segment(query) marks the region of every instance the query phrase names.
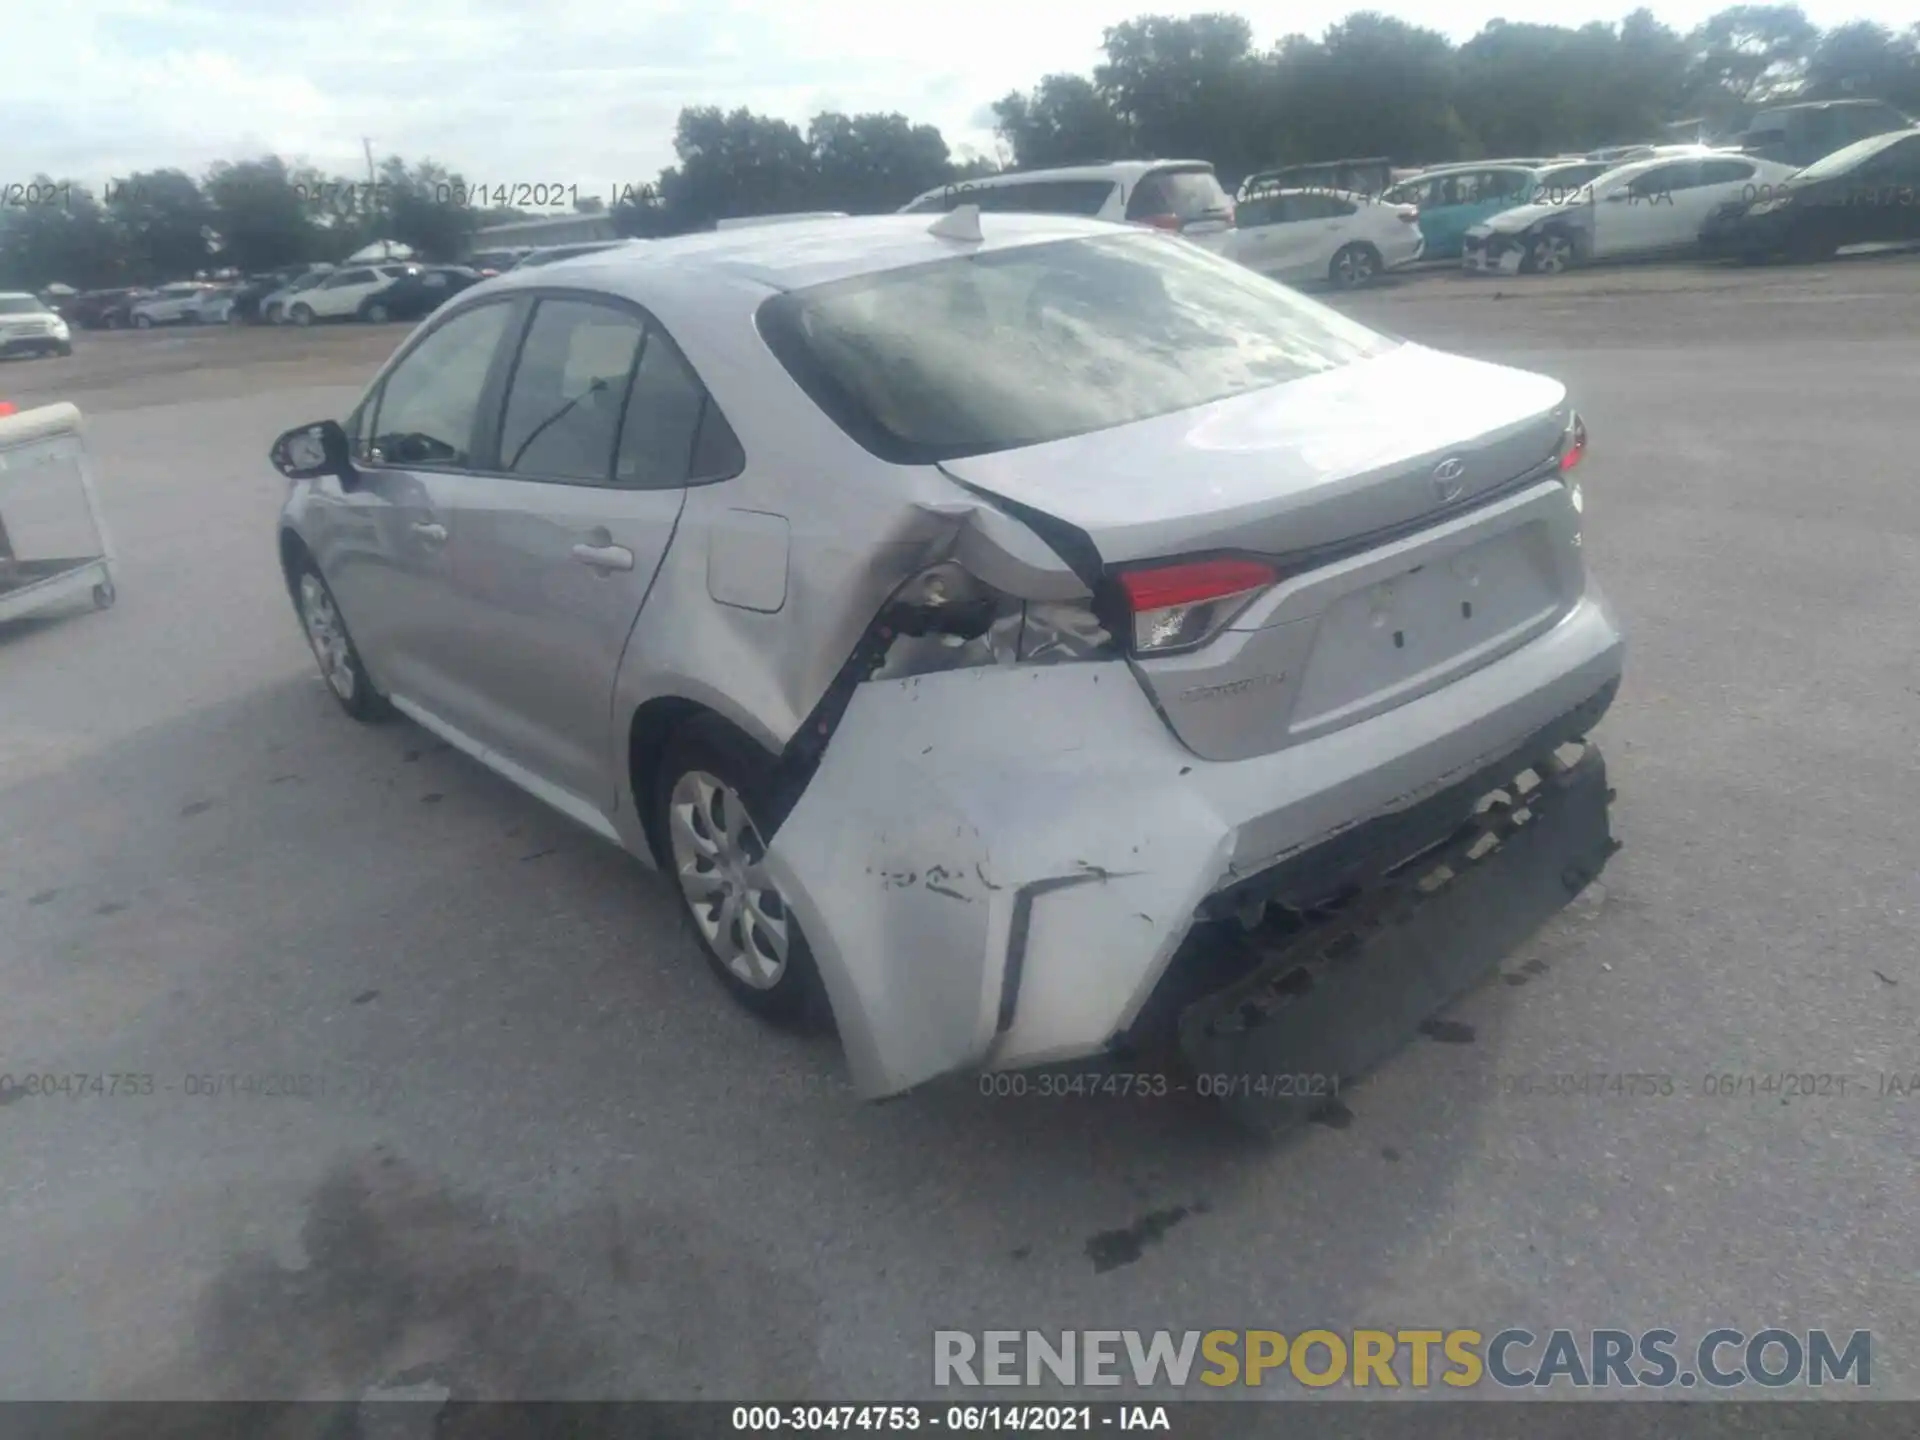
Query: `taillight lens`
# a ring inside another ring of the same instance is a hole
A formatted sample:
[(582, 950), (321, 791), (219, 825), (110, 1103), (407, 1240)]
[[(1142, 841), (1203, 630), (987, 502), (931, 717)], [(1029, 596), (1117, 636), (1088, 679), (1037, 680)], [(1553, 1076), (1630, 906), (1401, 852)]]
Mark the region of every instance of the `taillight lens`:
[(1278, 582), (1281, 575), (1270, 563), (1238, 558), (1222, 558), (1125, 571), (1117, 579), (1131, 616), (1132, 648), (1136, 655), (1162, 655), (1189, 649), (1206, 642), (1238, 616), (1259, 594)]
[(1569, 501), (1577, 516), (1584, 513), (1584, 498), (1582, 486), (1572, 473), (1583, 459), (1587, 445), (1587, 432), (1583, 421), (1577, 413), (1572, 414), (1561, 438), (1558, 460), (1560, 477), (1567, 490)]
[(1153, 228), (1169, 231), (1178, 232), (1183, 228), (1182, 222), (1179, 216), (1172, 214), (1141, 217), (1140, 223)]
[(1576, 412), (1571, 417), (1561, 438), (1559, 449), (1559, 468), (1563, 474), (1576, 468), (1582, 462), (1588, 441), (1587, 430), (1581, 417)]

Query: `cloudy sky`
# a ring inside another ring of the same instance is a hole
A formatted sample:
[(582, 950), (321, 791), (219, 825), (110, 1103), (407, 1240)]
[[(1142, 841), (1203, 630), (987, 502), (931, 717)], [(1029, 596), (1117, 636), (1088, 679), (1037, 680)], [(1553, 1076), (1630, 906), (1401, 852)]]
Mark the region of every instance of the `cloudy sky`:
[[(578, 185), (584, 194), (651, 177), (671, 159), (670, 135), (678, 109), (687, 104), (741, 105), (801, 122), (822, 109), (893, 110), (939, 125), (953, 146), (990, 147), (985, 104), (1052, 71), (1091, 69), (1103, 28), (1154, 8), (1178, 14), (1208, 6), (1133, 0), (984, 0), (930, 4), (887, 0), (817, 0), (809, 6), (734, 0), (333, 0), (7, 0), (0, 105), (0, 185), (42, 172), (89, 181), (172, 164), (198, 174), (210, 161), (274, 152), (342, 172), (362, 171), (361, 137), (372, 138), (376, 154), (439, 159), (477, 183)], [(1377, 7), (1465, 40), (1490, 17), (1569, 24), (1620, 18), (1633, 4), (1492, 0), (1482, 8), (1441, 0), (1389, 0)], [(1261, 45), (1291, 31), (1315, 34), (1359, 5), (1335, 0), (1225, 0), (1250, 18)], [(1805, 8), (1821, 26), (1861, 17), (1901, 26), (1912, 21), (1913, 0), (1816, 0)], [(1690, 0), (1654, 7), (1669, 24), (1685, 31), (1725, 0)]]

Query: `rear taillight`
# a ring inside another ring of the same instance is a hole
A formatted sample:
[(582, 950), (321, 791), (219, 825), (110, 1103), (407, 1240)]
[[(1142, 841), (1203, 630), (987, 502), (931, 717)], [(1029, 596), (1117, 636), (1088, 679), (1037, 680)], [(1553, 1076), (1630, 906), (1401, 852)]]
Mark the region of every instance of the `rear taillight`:
[(1236, 558), (1222, 558), (1125, 571), (1117, 579), (1131, 617), (1132, 651), (1137, 655), (1161, 655), (1189, 649), (1206, 642), (1238, 616), (1262, 592), (1278, 582), (1281, 574), (1271, 565), (1261, 561)]
[(1178, 215), (1171, 214), (1141, 217), (1139, 223), (1154, 228), (1168, 231), (1179, 232), (1183, 227), (1183, 223)]
[(1582, 461), (1588, 441), (1587, 431), (1583, 421), (1576, 411), (1571, 417), (1562, 435), (1559, 447), (1559, 468), (1563, 474), (1576, 468)]

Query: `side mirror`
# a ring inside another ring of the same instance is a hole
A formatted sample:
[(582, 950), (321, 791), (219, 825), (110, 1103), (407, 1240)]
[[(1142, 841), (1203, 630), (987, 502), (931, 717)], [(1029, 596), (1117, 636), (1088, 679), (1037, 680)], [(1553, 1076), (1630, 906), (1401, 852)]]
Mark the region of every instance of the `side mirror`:
[(348, 437), (337, 421), (327, 420), (295, 428), (281, 435), (271, 447), (269, 459), (278, 471), (291, 480), (304, 480), (332, 474), (349, 486), (357, 477), (350, 458)]

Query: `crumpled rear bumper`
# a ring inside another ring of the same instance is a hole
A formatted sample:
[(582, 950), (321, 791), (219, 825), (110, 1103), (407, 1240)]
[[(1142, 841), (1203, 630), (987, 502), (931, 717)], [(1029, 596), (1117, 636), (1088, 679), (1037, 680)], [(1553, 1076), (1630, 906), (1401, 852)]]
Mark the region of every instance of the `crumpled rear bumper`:
[(1177, 743), (1124, 662), (959, 670), (859, 686), (809, 784), (770, 842), (767, 864), (811, 942), (859, 1092), (872, 1098), (898, 1092), (947, 1072), (1068, 1060), (1101, 1051), (1133, 1025), (1210, 896), (1247, 884), (1379, 817), (1408, 811), (1512, 753), (1618, 681), (1625, 645), (1604, 598), (1594, 587), (1554, 629), (1464, 679), (1372, 718), (1265, 756), (1229, 763), (1202, 762)]

